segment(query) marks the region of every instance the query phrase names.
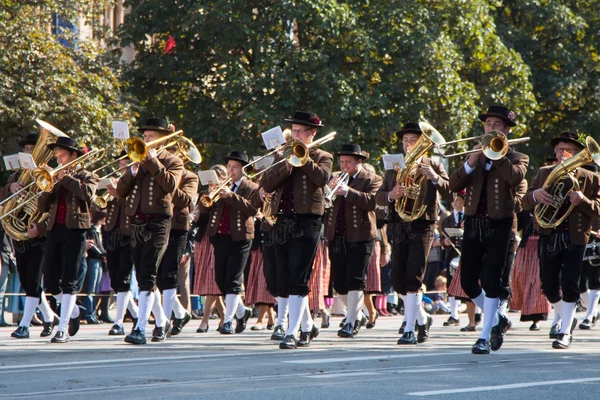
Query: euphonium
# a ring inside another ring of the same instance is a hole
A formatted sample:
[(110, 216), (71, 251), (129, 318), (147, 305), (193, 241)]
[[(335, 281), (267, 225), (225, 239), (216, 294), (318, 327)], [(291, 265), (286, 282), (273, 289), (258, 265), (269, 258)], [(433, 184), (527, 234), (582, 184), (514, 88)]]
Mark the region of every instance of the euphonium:
[(338, 175), (336, 185), (330, 189), (326, 184), (325, 189), (325, 195), (323, 199), (324, 208), (328, 209), (332, 207), (335, 200), (337, 196), (335, 193), (339, 187), (343, 185), (347, 185), (349, 181), (349, 174), (344, 171)]
[(419, 139), (409, 151), (405, 159), (406, 168), (400, 169), (397, 173), (397, 183), (407, 188), (404, 194), (405, 195), (395, 201), (395, 209), (401, 219), (407, 222), (413, 221), (421, 217), (426, 210), (427, 206), (422, 203), (426, 188), (427, 180), (425, 175), (418, 175), (419, 164), (423, 156), (433, 147), (444, 143), (445, 141), (439, 132), (429, 124), (424, 122), (419, 123), (422, 133)]
[(232, 184), (232, 179), (229, 177), (222, 183), (216, 188), (211, 191), (207, 194), (200, 196), (200, 202), (204, 207), (209, 208), (213, 206), (220, 198), (219, 192), (225, 187)]
[(534, 215), (537, 222), (542, 228), (552, 229), (560, 225), (569, 215), (574, 207), (574, 205), (567, 202), (570, 191), (580, 191), (580, 186), (578, 181), (573, 175), (573, 171), (577, 168), (589, 163), (594, 162), (600, 166), (600, 147), (596, 141), (590, 137), (586, 137), (586, 147), (581, 151), (572, 157), (555, 166), (544, 182), (543, 187), (553, 198), (551, 205), (537, 204), (534, 209)]
[[(37, 202), (30, 200), (35, 197), (39, 190), (35, 183), (34, 174), (29, 170), (24, 170), (16, 181), (25, 187), (19, 193), (7, 198), (2, 204), (2, 210), (6, 217), (2, 219), (2, 224), (4, 229), (9, 236), (15, 240), (22, 241), (28, 240), (27, 231), (29, 227), (42, 222), (47, 218), (47, 213), (39, 213), (37, 206)], [(43, 121), (38, 119), (37, 121), (42, 127), (41, 132), (32, 154), (33, 159), (37, 165), (48, 163), (53, 155), (52, 150), (48, 149), (47, 145), (56, 142), (57, 138), (61, 136), (66, 137), (67, 135)]]

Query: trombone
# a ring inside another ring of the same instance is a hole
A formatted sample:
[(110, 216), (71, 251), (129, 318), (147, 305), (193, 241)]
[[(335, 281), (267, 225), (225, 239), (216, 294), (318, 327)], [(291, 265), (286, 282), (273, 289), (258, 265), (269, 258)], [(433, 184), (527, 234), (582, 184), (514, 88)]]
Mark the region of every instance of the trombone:
[(242, 173), (250, 179), (253, 179), (260, 174), (259, 173), (251, 174), (250, 172), (254, 167), (254, 165), (266, 158), (275, 154), (279, 152), (285, 148), (293, 139), (290, 129), (284, 129), (283, 134), (285, 139), (285, 143), (282, 143), (266, 154), (247, 164), (242, 168)]
[(491, 131), (482, 136), (478, 136), (451, 141), (435, 146), (439, 149), (448, 145), (458, 143), (474, 140), (481, 140), (481, 148), (447, 155), (440, 151), (441, 156), (444, 158), (448, 158), (480, 152), (483, 152), (486, 157), (491, 160), (498, 160), (502, 158), (507, 154), (509, 146), (530, 141), (530, 137), (526, 137), (514, 139), (507, 139), (505, 134), (500, 131)]
[(211, 191), (207, 194), (202, 195), (200, 198), (200, 202), (205, 208), (209, 208), (213, 206), (220, 198), (219, 192), (224, 188), (232, 184), (232, 179), (233, 178), (229, 177), (216, 188)]
[(294, 167), (301, 167), (305, 165), (309, 158), (309, 150), (334, 139), (336, 132), (334, 131), (317, 140), (307, 144), (297, 139), (292, 139), (287, 143), (283, 145), (283, 152), (282, 159), (274, 163), (268, 167), (252, 175), (253, 179), (279, 164), (287, 161), (287, 162)]

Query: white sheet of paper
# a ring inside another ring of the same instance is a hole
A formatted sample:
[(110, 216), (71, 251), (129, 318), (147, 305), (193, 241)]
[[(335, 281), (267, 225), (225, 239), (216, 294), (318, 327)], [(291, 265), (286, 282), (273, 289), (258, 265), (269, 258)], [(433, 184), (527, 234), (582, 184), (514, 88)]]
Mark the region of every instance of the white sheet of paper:
[(107, 186), (113, 183), (111, 177), (110, 177), (102, 179), (98, 182), (96, 190), (106, 189)]
[(382, 154), (382, 158), (385, 170), (397, 170), (400, 168), (406, 168), (406, 165), (404, 161), (404, 154)]
[(445, 228), (445, 232), (451, 237), (462, 237), (464, 232), (463, 229), (459, 228)]
[(20, 159), (18, 154), (15, 154), (11, 155), (3, 156), (5, 167), (8, 170), (17, 170), (21, 168)]
[(216, 172), (213, 170), (208, 170), (204, 171), (200, 171), (198, 172), (198, 176), (202, 184), (202, 185), (219, 184), (219, 183)]
[[(273, 164), (274, 160), (274, 156), (268, 156), (259, 161), (254, 164), (254, 168), (257, 170), (261, 170), (268, 167)], [(253, 161), (254, 161), (260, 158), (260, 156), (253, 156)]]
[(37, 167), (35, 162), (31, 154), (22, 152), (19, 152), (18, 154), (22, 168), (32, 170), (36, 168)]
[(275, 127), (266, 131), (261, 134), (266, 147), (269, 150), (273, 149), (282, 144), (286, 143), (286, 141), (280, 126)]
[(123, 121), (113, 121), (112, 124), (113, 133), (113, 137), (117, 139), (129, 139), (129, 133), (128, 126), (127, 122)]

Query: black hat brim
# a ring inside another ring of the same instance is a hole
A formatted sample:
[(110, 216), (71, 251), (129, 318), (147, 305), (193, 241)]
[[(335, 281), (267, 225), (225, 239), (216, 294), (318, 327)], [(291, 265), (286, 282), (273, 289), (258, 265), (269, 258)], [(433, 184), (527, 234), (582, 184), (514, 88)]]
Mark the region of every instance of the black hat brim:
[(483, 114), (479, 114), (478, 118), (483, 122), (489, 117), (494, 117), (499, 118), (505, 121), (510, 127), (515, 127), (517, 123), (500, 114), (496, 113), (485, 113)]
[(417, 129), (407, 128), (409, 129), (403, 129), (394, 133), (394, 134), (400, 138), (405, 134), (409, 133), (412, 134), (422, 135), (422, 131)]
[(158, 126), (144, 126), (136, 129), (140, 132), (148, 131), (149, 130), (154, 131), (158, 131), (164, 133), (172, 133), (175, 131)]
[(364, 159), (364, 160), (368, 159), (368, 157), (360, 153), (353, 152), (349, 152), (339, 151), (341, 152), (337, 152), (336, 155), (337, 156), (345, 155), (358, 157)]
[(581, 143), (573, 139), (569, 138), (560, 137), (556, 137), (552, 139), (550, 143), (552, 147), (555, 147), (558, 143), (563, 142), (567, 142), (573, 144), (577, 146), (582, 150), (586, 147)]
[(77, 152), (79, 157), (85, 154), (84, 153), (81, 149), (80, 149), (73, 147), (59, 144), (53, 143), (52, 144), (48, 144), (47, 147), (52, 150), (53, 150), (56, 148), (61, 148), (66, 149), (73, 152)]
[(284, 119), (284, 122), (294, 124), (306, 126), (317, 127), (323, 127), (325, 126), (321, 123), (322, 124), (317, 124), (311, 123), (307, 121), (294, 119), (292, 118), (287, 118), (289, 119)]
[(30, 140), (21, 140), (23, 141), (19, 141), (18, 144), (21, 147), (25, 147), (27, 145), (33, 145), (37, 144), (37, 139), (36, 141)]
[(241, 163), (243, 164), (241, 165), (246, 165), (250, 162), (241, 158), (235, 157), (226, 156), (222, 159), (226, 162), (230, 160), (237, 161)]

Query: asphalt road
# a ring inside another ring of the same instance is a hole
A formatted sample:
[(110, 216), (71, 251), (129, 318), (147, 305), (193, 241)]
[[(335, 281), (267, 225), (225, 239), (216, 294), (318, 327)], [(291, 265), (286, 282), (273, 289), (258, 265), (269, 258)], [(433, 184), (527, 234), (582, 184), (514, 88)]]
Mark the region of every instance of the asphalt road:
[(363, 330), (355, 339), (341, 339), (336, 336), (338, 318), (332, 318), (332, 326), (322, 331), (310, 348), (291, 351), (279, 350), (276, 342), (270, 341), (270, 331), (254, 332), (248, 330), (240, 335), (219, 335), (212, 326), (208, 334), (195, 334), (198, 321), (192, 321), (180, 336), (171, 338), (163, 343), (134, 346), (124, 343), (121, 337), (108, 337), (109, 324), (84, 326), (69, 344), (57, 345), (39, 337), (40, 327), (31, 327), (32, 338), (27, 340), (10, 339), (11, 328), (0, 328), (0, 398), (58, 398), (81, 399), (110, 398), (140, 399), (144, 398), (221, 399), (343, 399), (399, 398), (462, 399), (600, 399), (600, 329), (588, 331), (576, 330), (573, 344), (570, 350), (553, 350), (548, 336), (549, 322), (543, 323), (541, 332), (529, 332), (529, 323), (519, 323), (517, 314), (510, 314), (514, 328), (509, 331), (502, 349), (489, 355), (471, 355), (470, 350), (479, 333), (462, 333), (455, 327), (442, 327), (445, 316), (435, 316), (430, 342), (409, 347), (396, 345), (400, 318), (380, 318), (374, 330)]

